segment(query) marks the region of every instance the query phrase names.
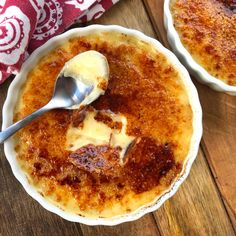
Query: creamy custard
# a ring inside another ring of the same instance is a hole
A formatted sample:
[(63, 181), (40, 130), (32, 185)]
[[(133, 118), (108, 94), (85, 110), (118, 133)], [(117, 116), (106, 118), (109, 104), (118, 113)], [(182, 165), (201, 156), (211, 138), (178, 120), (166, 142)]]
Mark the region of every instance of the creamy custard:
[[(110, 112), (100, 112), (90, 109), (89, 111), (85, 111), (84, 118), (80, 125), (78, 127), (70, 126), (67, 132), (67, 138), (66, 143), (67, 149), (71, 151), (75, 151), (86, 145), (93, 144), (96, 146), (101, 145), (107, 145), (113, 148), (119, 147), (118, 151), (121, 165), (123, 162), (123, 158), (125, 153), (127, 149), (131, 144), (134, 141), (135, 137), (130, 136), (126, 134), (126, 129), (127, 121), (125, 116), (114, 114)], [(112, 126), (103, 122), (105, 116), (106, 118)]]
[(45, 198), (65, 211), (91, 218), (104, 217), (112, 217), (132, 212), (143, 206), (152, 204), (159, 196), (165, 192), (180, 174), (183, 168), (189, 149), (193, 130), (192, 126), (193, 115), (186, 89), (181, 78), (182, 74), (178, 70), (165, 56), (151, 45), (134, 37), (115, 32), (101, 32), (85, 36), (72, 38), (42, 57), (36, 66), (29, 72), (26, 83), (22, 88), (15, 114), (15, 121), (31, 113), (48, 102), (53, 91), (54, 84), (58, 74), (67, 61), (80, 53), (91, 50), (95, 50), (103, 54), (107, 59), (110, 70), (108, 86), (105, 93), (83, 110), (56, 110), (46, 113), (18, 132), (16, 136), (16, 152), (19, 163), (31, 183)]
[(76, 79), (82, 82), (87, 85), (93, 86), (92, 92), (88, 94), (82, 102), (80, 105), (75, 105), (71, 108), (78, 109), (82, 106), (87, 105), (96, 100), (99, 96), (104, 94), (108, 84), (109, 72), (109, 68), (108, 63), (105, 56), (98, 52), (93, 50), (92, 50), (81, 53), (74, 57), (66, 63), (61, 72), (65, 77), (71, 77)]

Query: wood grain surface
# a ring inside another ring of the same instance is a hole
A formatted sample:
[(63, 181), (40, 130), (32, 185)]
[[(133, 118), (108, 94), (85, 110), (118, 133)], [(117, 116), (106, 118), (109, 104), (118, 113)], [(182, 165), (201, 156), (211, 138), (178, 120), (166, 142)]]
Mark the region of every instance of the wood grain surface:
[[(29, 236), (33, 235), (40, 236), (54, 235), (58, 236), (73, 235), (95, 236), (100, 235), (105, 236), (168, 235), (211, 235), (228, 236), (235, 235), (236, 201), (236, 179), (234, 175), (236, 167), (236, 147), (234, 143), (236, 139), (236, 97), (231, 97), (227, 95), (213, 91), (207, 87), (195, 82), (199, 92), (204, 114), (204, 134), (198, 156), (187, 179), (177, 192), (170, 200), (166, 201), (160, 209), (153, 213), (148, 214), (137, 221), (125, 223), (114, 227), (96, 226), (88, 226), (81, 224), (68, 222), (41, 207), (36, 201), (29, 197), (13, 175), (3, 152), (3, 144), (0, 148), (0, 236)], [(122, 0), (98, 20), (91, 23), (110, 24), (116, 24), (137, 29), (152, 37), (156, 38), (168, 47), (162, 20), (163, 0)], [(11, 80), (7, 80), (0, 88), (0, 107), (2, 107), (6, 97), (7, 90)]]

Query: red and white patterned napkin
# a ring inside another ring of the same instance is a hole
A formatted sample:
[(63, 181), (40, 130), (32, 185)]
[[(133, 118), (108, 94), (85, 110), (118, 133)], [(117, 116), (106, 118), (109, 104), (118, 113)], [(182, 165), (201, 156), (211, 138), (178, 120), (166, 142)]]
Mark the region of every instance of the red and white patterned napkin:
[(98, 18), (98, 17), (119, 0), (0, 0), (0, 84), (11, 74), (16, 74), (20, 69), (23, 62), (29, 54), (52, 37), (61, 33), (75, 21), (83, 22)]

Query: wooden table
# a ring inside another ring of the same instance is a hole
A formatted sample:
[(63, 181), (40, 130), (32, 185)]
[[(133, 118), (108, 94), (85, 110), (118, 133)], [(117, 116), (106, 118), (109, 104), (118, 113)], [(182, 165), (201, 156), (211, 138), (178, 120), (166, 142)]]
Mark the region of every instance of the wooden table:
[[(198, 89), (203, 111), (204, 133), (197, 159), (193, 165), (191, 172), (188, 178), (175, 195), (169, 200), (156, 212), (147, 215), (136, 221), (127, 223), (112, 227), (98, 226), (92, 227), (76, 223), (67, 222), (58, 216), (45, 210), (34, 200), (30, 198), (14, 177), (3, 151), (3, 146), (0, 147), (0, 236), (53, 235), (57, 236), (72, 235), (103, 235), (141, 236), (156, 235), (213, 235), (226, 236), (235, 235), (236, 229), (236, 140), (236, 98), (212, 90), (204, 85), (195, 82)], [(168, 47), (162, 19), (163, 11), (163, 0), (122, 0), (95, 22), (102, 24), (115, 24), (137, 29), (152, 37), (156, 38)], [(3, 105), (10, 82), (8, 81), (0, 86), (0, 108)]]

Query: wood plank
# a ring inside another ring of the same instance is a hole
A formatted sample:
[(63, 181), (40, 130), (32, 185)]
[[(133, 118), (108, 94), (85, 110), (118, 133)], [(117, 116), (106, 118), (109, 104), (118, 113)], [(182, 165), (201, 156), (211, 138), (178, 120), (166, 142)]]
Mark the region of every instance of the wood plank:
[(226, 201), (224, 201), (224, 204), (227, 210), (229, 216), (231, 220), (231, 222), (233, 226), (235, 233), (236, 231), (236, 220), (235, 216), (233, 212), (228, 205)]
[[(231, 222), (236, 221), (236, 180), (235, 176), (236, 160), (235, 158), (236, 154), (236, 147), (234, 143), (236, 139), (236, 130), (235, 126), (236, 116), (236, 98), (225, 94), (214, 91), (208, 87), (195, 82), (199, 93), (200, 99), (203, 109), (203, 117), (204, 133), (202, 141), (204, 151), (222, 196), (227, 203), (232, 212), (231, 217)], [(166, 34), (163, 23), (163, 6), (164, 0), (144, 0), (146, 8), (148, 12), (153, 25), (158, 34), (161, 35), (162, 41), (165, 46), (169, 47), (166, 37)]]
[(234, 231), (223, 204), (218, 193), (214, 180), (213, 180), (206, 161), (201, 150), (200, 149), (197, 159), (194, 163), (189, 177), (183, 184), (175, 195), (162, 206), (159, 210), (154, 213), (161, 233), (166, 236), (179, 235), (220, 235), (218, 236), (225, 235), (235, 235)]
[(139, 30), (149, 36), (154, 37), (156, 35), (150, 23), (149, 17), (148, 17), (143, 5), (142, 1), (138, 0), (124, 0), (126, 1), (121, 1), (119, 2), (115, 5), (100, 18), (94, 22), (89, 23), (91, 24), (96, 23), (96, 24), (113, 25), (111, 24), (118, 25)]
[(156, 225), (155, 219), (153, 218), (152, 214), (149, 214), (136, 221), (125, 223), (115, 226), (110, 227), (102, 226), (92, 226), (94, 227), (89, 226), (81, 225), (82, 230), (85, 236), (86, 235), (90, 235), (115, 236), (144, 236), (156, 236), (160, 235), (160, 234)]
[(215, 180), (218, 185), (223, 198), (232, 213), (231, 217), (232, 221), (236, 222), (236, 180), (235, 176), (236, 164), (236, 147), (235, 143), (236, 139), (236, 97), (231, 96), (214, 91), (199, 83), (198, 87), (201, 103), (203, 107), (204, 117), (204, 134), (202, 143), (203, 149), (207, 157), (213, 173)]
[[(236, 147), (235, 143), (236, 139), (236, 97), (231, 96), (207, 89), (205, 86), (200, 85), (197, 87), (201, 88), (199, 92), (204, 113), (204, 126), (205, 134), (204, 132), (203, 146), (206, 153), (209, 158), (210, 163), (216, 180), (220, 187), (223, 195), (236, 216), (236, 180), (235, 176), (236, 164)], [(207, 98), (203, 95), (207, 93)]]
[(161, 42), (168, 48), (170, 48), (166, 35), (166, 32), (164, 27), (163, 18), (163, 12), (164, 0), (143, 0), (145, 6), (151, 22), (152, 22), (152, 24), (156, 34)]

